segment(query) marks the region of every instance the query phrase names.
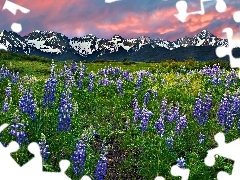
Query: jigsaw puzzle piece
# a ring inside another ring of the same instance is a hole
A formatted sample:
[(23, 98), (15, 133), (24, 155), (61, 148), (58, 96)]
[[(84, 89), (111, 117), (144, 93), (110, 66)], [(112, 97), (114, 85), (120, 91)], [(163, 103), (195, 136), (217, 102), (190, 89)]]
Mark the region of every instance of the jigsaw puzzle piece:
[[(188, 180), (190, 172), (190, 170), (188, 169), (183, 169), (178, 166), (179, 165), (174, 165), (175, 166), (172, 166), (171, 170), (171, 174), (174, 176), (179, 177), (179, 176), (183, 178), (180, 180)], [(158, 176), (153, 180), (164, 180), (166, 179), (161, 176)]]

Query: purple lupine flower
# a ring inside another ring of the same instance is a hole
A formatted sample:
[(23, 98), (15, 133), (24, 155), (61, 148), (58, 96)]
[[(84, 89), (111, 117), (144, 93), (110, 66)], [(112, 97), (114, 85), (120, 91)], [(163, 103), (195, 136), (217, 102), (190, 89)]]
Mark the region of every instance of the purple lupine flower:
[(112, 66), (110, 65), (106, 70), (106, 75), (110, 75), (112, 72)]
[(76, 86), (75, 80), (73, 75), (70, 69), (66, 69), (64, 72), (65, 74), (64, 85), (66, 89), (71, 87), (72, 86)]
[(132, 102), (133, 105), (132, 105), (134, 109), (134, 117), (133, 122), (137, 122), (140, 117), (141, 119), (141, 112), (139, 111), (141, 111), (138, 105), (138, 101), (136, 97), (136, 95), (133, 100), (133, 104)]
[(137, 90), (140, 90), (141, 85), (142, 87), (143, 81), (143, 80), (141, 76), (139, 75), (136, 82), (136, 86)]
[(18, 87), (19, 92), (22, 93), (23, 91), (23, 89), (24, 79), (22, 79), (19, 84)]
[(106, 143), (107, 142), (103, 141), (100, 148), (101, 152), (102, 155), (105, 156), (108, 154), (107, 145), (106, 147)]
[(224, 126), (225, 121), (228, 109), (230, 105), (229, 100), (229, 95), (225, 94), (224, 95), (222, 99), (221, 98), (220, 106), (218, 112), (218, 121), (219, 125)]
[(19, 72), (15, 73), (13, 72), (12, 78), (12, 82), (13, 84), (17, 83), (17, 82), (19, 79)]
[(141, 110), (137, 105), (134, 109), (134, 120), (133, 121), (134, 123), (138, 121), (138, 119), (142, 117), (141, 114), (140, 110), (141, 112)]
[(233, 122), (238, 114), (238, 112), (240, 108), (239, 106), (240, 98), (238, 95), (239, 94), (236, 94), (232, 96), (227, 92), (223, 97), (221, 101), (220, 106), (218, 112), (218, 122), (221, 126), (225, 126), (225, 131), (228, 132), (232, 126), (233, 124)]
[(197, 118), (199, 124), (203, 126), (205, 125), (209, 117), (209, 112), (211, 108), (212, 104), (212, 101), (211, 96), (209, 90), (205, 95), (205, 97), (201, 97), (201, 93), (199, 91), (198, 97), (197, 97), (195, 102), (193, 115), (196, 119)]
[(9, 105), (7, 101), (7, 98), (6, 98), (3, 105), (2, 110), (4, 113), (8, 112), (9, 110)]
[(134, 108), (138, 105), (138, 101), (136, 95), (136, 94), (134, 94), (134, 99), (132, 101), (132, 107)]
[(185, 161), (187, 161), (183, 158), (181, 157), (177, 159), (177, 163), (178, 167), (180, 167), (182, 169), (186, 168), (185, 167)]
[(171, 123), (178, 119), (179, 119), (179, 104), (178, 102), (174, 108), (173, 104), (170, 104), (170, 108), (169, 106), (168, 111), (167, 119), (169, 123)]
[(98, 83), (99, 86), (103, 85), (103, 80), (99, 80)]
[(162, 137), (164, 136), (165, 128), (164, 124), (164, 120), (162, 116), (161, 115), (157, 122), (155, 122), (154, 126), (154, 130), (155, 128), (158, 132), (158, 134), (161, 138)]
[(208, 81), (211, 82), (214, 87), (217, 87), (215, 86), (222, 83), (221, 74), (221, 69), (219, 65), (220, 64), (214, 64), (213, 67), (208, 66), (210, 67), (205, 66), (202, 70), (202, 75), (207, 76), (209, 77)]
[(43, 108), (49, 107), (53, 107), (54, 102), (56, 98), (55, 96), (57, 84), (57, 80), (56, 77), (53, 76), (49, 78), (48, 79), (46, 82), (44, 92), (43, 98), (42, 102)]
[(166, 107), (167, 109), (167, 100), (165, 96), (160, 105), (160, 113), (162, 117), (163, 115), (163, 118), (165, 118), (167, 110)]
[(3, 64), (0, 70), (0, 79), (1, 81), (4, 77), (4, 71), (3, 73), (4, 69), (4, 65)]
[(236, 72), (233, 68), (230, 73), (226, 75), (225, 80), (225, 88), (230, 88), (228, 87), (232, 84), (236, 84), (236, 83), (238, 79)]
[(204, 136), (201, 132), (199, 135), (199, 140), (198, 141), (200, 145), (204, 140), (205, 138), (205, 134)]
[(83, 168), (85, 163), (86, 157), (86, 146), (82, 140), (79, 140), (77, 144), (76, 143), (76, 148), (71, 158), (73, 162), (73, 170), (74, 174), (78, 176), (79, 175), (83, 174)]
[(83, 83), (82, 79), (79, 79), (78, 82), (77, 86), (79, 90), (81, 90), (83, 85)]
[(198, 96), (196, 99), (194, 107), (194, 112), (193, 113), (194, 117), (200, 117), (201, 119), (202, 113), (202, 109), (203, 111), (202, 105), (203, 103), (201, 98), (201, 94), (199, 91)]
[(216, 87), (217, 85), (222, 83), (221, 77), (218, 76), (220, 75), (215, 75), (215, 74), (211, 77), (210, 82), (212, 82), (213, 86)]
[(123, 71), (122, 73), (122, 77), (127, 81), (132, 81), (132, 76), (131, 78), (130, 72), (126, 71)]
[(79, 73), (79, 77), (77, 86), (79, 90), (81, 90), (83, 85), (84, 73), (82, 69), (81, 70)]
[(5, 74), (5, 78), (9, 78), (11, 75), (10, 71), (9, 70), (7, 66), (5, 69), (4, 76)]
[(240, 93), (239, 95), (240, 91), (239, 91), (233, 95), (232, 98), (232, 112), (231, 113), (235, 116), (237, 116), (239, 114), (240, 108)]
[(104, 79), (103, 80), (103, 84), (104, 86), (108, 86), (110, 83), (110, 82), (107, 76), (105, 75)]
[(70, 130), (71, 128), (71, 118), (73, 110), (73, 108), (71, 102), (71, 91), (68, 89), (67, 91), (63, 91), (62, 96), (60, 102), (59, 110), (58, 121), (58, 131), (64, 131), (66, 132)]
[(93, 136), (94, 139), (99, 138), (101, 136), (95, 131), (94, 131), (92, 136)]
[(28, 142), (28, 138), (26, 133), (24, 132), (25, 126), (24, 124), (20, 123), (19, 116), (15, 116), (15, 120), (14, 118), (13, 123), (10, 127), (11, 131), (10, 130), (10, 135), (14, 136), (16, 138), (17, 142), (20, 146), (25, 142)]
[(233, 116), (229, 116), (226, 120), (225, 125), (225, 132), (229, 132), (229, 131), (233, 124), (234, 118)]
[(219, 74), (221, 70), (220, 66), (218, 65), (220, 64), (214, 64), (213, 67), (208, 66), (210, 67), (205, 66), (202, 70), (202, 75), (207, 75), (211, 76), (217, 74)]
[(84, 73), (82, 69), (81, 70), (79, 73), (79, 79), (84, 79)]
[(149, 92), (146, 92), (144, 96), (144, 102), (146, 106), (149, 102), (150, 94)]
[(166, 145), (168, 149), (173, 150), (173, 146), (174, 140), (172, 136), (171, 136), (167, 138), (166, 141)]
[(45, 135), (41, 133), (41, 140), (38, 144), (40, 148), (40, 152), (42, 157), (45, 161), (48, 159), (50, 152), (48, 150), (49, 146), (46, 144), (46, 140)]
[(141, 121), (140, 128), (142, 132), (146, 131), (150, 117), (154, 115), (151, 111), (147, 110), (145, 107), (142, 109), (141, 116)]
[(33, 94), (29, 87), (24, 93), (22, 97), (20, 98), (19, 102), (19, 106), (18, 106), (20, 110), (21, 110), (23, 114), (24, 113), (28, 114), (32, 120), (36, 120), (35, 110), (36, 108), (36, 103), (34, 101)]
[(209, 89), (205, 95), (204, 99), (205, 101), (205, 105), (206, 111), (208, 111), (209, 112), (212, 106), (212, 95), (211, 94)]
[(180, 131), (186, 128), (187, 128), (187, 122), (186, 115), (184, 115), (180, 117), (177, 121), (176, 128), (175, 129), (175, 133), (178, 134), (180, 133)]
[(161, 84), (163, 84), (161, 85), (166, 84), (166, 80), (164, 79), (162, 79)]
[(225, 131), (228, 132), (232, 126), (235, 119), (236, 114), (235, 110), (234, 103), (233, 103), (236, 98), (237, 100), (237, 97), (232, 96), (232, 98), (231, 96), (229, 100), (230, 102), (230, 106), (228, 110), (227, 116), (225, 120)]
[(83, 74), (84, 75), (85, 74), (87, 69), (85, 65), (80, 61), (80, 67), (81, 71)]
[(73, 61), (70, 66), (70, 71), (74, 74), (76, 71), (77, 73), (78, 67), (77, 65), (76, 62)]
[(100, 156), (100, 160), (98, 161), (96, 166), (97, 166), (94, 172), (94, 178), (97, 180), (104, 180), (104, 178), (107, 172), (107, 158), (105, 156), (101, 155)]
[(117, 80), (117, 89), (121, 97), (123, 94), (123, 83), (120, 78)]
[(91, 72), (89, 75), (89, 82), (88, 91), (91, 92), (93, 91), (94, 85), (94, 74)]
[(171, 103), (169, 107), (168, 106), (167, 117), (168, 122), (172, 123), (175, 119), (174, 111), (174, 107), (172, 103)]
[(11, 84), (9, 82), (8, 85), (6, 88), (5, 93), (6, 91), (5, 95), (8, 99), (10, 97), (12, 93), (11, 88)]

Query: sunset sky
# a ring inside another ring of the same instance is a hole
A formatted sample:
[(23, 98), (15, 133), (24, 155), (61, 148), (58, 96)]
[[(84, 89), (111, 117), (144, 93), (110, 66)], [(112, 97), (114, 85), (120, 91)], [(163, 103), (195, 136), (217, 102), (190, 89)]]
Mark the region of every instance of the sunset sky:
[[(111, 38), (114, 34), (118, 34), (125, 38), (136, 38), (140, 36), (147, 36), (153, 38), (160, 38), (172, 41), (178, 38), (186, 36), (192, 36), (204, 29), (208, 30), (215, 35), (222, 38), (226, 38), (226, 35), (221, 31), (226, 27), (230, 27), (233, 29), (235, 38), (240, 38), (240, 23), (236, 23), (233, 19), (233, 13), (240, 10), (240, 1), (234, 0), (225, 0), (227, 7), (226, 12), (220, 13), (215, 10), (216, 0), (204, 2), (205, 8), (205, 15), (190, 15), (185, 23), (181, 22), (173, 15), (177, 13), (176, 4), (177, 0), (123, 0), (107, 4), (104, 0), (17, 0), (12, 0), (10, 1), (31, 10), (26, 14), (19, 11), (14, 16), (10, 11), (6, 10), (1, 11), (0, 20), (0, 31), (5, 30), (10, 31), (12, 22), (21, 23), (23, 28), (22, 32), (18, 33), (22, 36), (27, 34), (35, 30), (54, 31), (62, 33), (70, 38), (83, 36), (87, 34), (93, 34), (100, 38)], [(200, 10), (200, 0), (188, 0), (188, 12)], [(0, 0), (0, 7), (2, 8), (6, 0)]]

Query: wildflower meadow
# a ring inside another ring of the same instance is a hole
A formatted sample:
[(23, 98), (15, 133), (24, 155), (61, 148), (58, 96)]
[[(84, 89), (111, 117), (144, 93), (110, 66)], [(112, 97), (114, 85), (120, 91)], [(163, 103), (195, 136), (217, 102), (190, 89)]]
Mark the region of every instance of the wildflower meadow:
[[(0, 103), (1, 107), (0, 116), (1, 124), (6, 123), (11, 125), (1, 133), (0, 140), (4, 147), (13, 140), (19, 142), (20, 150), (12, 155), (21, 166), (26, 163), (34, 156), (28, 152), (27, 147), (31, 142), (38, 142), (43, 160), (43, 171), (60, 171), (58, 163), (62, 158), (71, 161), (71, 165), (66, 174), (74, 180), (81, 179), (82, 175), (87, 175), (96, 180), (131, 179), (153, 180), (157, 176), (162, 176), (168, 180), (180, 179), (180, 177), (173, 177), (170, 172), (172, 166), (177, 164), (182, 168), (190, 169), (190, 179), (216, 179), (218, 172), (222, 170), (231, 173), (233, 162), (221, 157), (217, 157), (216, 164), (210, 168), (203, 163), (208, 150), (218, 146), (213, 137), (217, 132), (226, 132), (226, 143), (238, 138), (240, 130), (240, 84), (237, 70), (226, 68), (216, 64), (193, 69), (186, 68), (183, 64), (176, 66), (174, 70), (163, 68), (147, 69), (135, 64), (126, 66), (119, 63), (95, 65), (89, 63), (75, 62), (58, 63), (51, 61), (48, 73), (41, 77), (34, 74), (23, 74), (4, 64), (0, 67)], [(35, 68), (34, 65), (29, 67), (23, 65), (23, 68)], [(129, 70), (132, 66), (135, 70)]]

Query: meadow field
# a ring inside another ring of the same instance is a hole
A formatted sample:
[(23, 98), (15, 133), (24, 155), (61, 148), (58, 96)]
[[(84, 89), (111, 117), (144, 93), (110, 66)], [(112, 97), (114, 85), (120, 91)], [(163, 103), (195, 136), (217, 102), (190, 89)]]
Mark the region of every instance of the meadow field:
[(231, 173), (233, 162), (220, 156), (216, 159), (216, 164), (212, 167), (205, 166), (204, 161), (208, 150), (218, 146), (214, 139), (214, 135), (219, 132), (225, 132), (226, 143), (239, 137), (240, 127), (240, 82), (238, 78), (238, 71), (230, 68), (228, 62), (219, 61), (197, 62), (191, 59), (183, 62), (176, 62), (171, 60), (159, 63), (143, 63), (103, 62), (93, 63), (71, 62), (57, 62), (34, 58), (30, 59), (20, 59), (1, 55), (0, 60), (0, 101), (1, 105), (0, 118), (0, 123), (10, 123), (9, 127), (1, 133), (0, 140), (4, 146), (13, 140), (19, 142), (21, 149), (12, 155), (21, 166), (34, 156), (27, 151), (28, 144), (32, 142), (39, 142), (43, 159), (43, 166), (45, 171), (60, 171), (58, 162), (62, 159), (70, 159), (71, 165), (66, 174), (74, 180), (80, 180), (83, 175), (89, 175), (92, 179), (127, 180), (152, 180), (157, 176), (162, 176), (167, 180), (177, 180), (181, 177), (173, 177), (170, 172), (171, 166), (178, 163), (180, 167), (190, 169), (190, 180), (200, 179), (205, 180), (216, 179), (218, 172), (222, 170)]

